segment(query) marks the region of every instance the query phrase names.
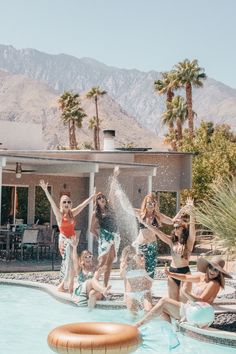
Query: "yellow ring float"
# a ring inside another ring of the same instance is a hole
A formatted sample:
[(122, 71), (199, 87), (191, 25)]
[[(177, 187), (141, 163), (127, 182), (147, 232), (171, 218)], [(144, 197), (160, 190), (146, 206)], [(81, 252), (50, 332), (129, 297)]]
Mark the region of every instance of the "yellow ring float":
[(105, 322), (87, 322), (85, 323), (77, 323), (67, 324), (56, 328), (51, 331), (48, 336), (48, 344), (53, 351), (62, 354), (69, 353), (78, 354), (121, 354), (130, 353), (136, 350), (141, 342), (140, 333), (136, 327), (131, 325)]

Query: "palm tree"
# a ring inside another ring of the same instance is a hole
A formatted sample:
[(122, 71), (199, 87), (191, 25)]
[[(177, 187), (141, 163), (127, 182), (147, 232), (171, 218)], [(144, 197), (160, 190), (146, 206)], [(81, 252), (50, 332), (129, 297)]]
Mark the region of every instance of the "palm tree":
[(70, 149), (77, 149), (76, 131), (76, 127), (81, 128), (83, 119), (86, 115), (81, 105), (79, 98), (79, 94), (71, 92), (72, 91), (66, 91), (60, 96), (59, 101), (59, 107), (62, 112), (61, 118), (64, 124), (64, 125), (68, 125), (69, 133), (69, 143)]
[(99, 134), (99, 130), (98, 130), (100, 126), (101, 122), (101, 120), (96, 118), (94, 115), (89, 121), (88, 128), (91, 130), (93, 130), (93, 135), (94, 147), (96, 151), (97, 149), (97, 145), (96, 147), (97, 142), (97, 138)]
[(99, 96), (102, 96), (108, 93), (104, 90), (101, 90), (99, 86), (97, 87), (92, 87), (88, 93), (87, 92), (86, 97), (90, 99), (94, 99), (95, 105), (95, 111), (96, 113), (94, 123), (94, 144), (95, 150), (100, 150), (100, 140), (99, 136), (100, 130), (100, 122), (98, 114), (98, 100)]
[(154, 84), (154, 89), (159, 95), (166, 94), (167, 96), (167, 102), (171, 102), (174, 96), (173, 90), (177, 88), (178, 88), (178, 81), (176, 75), (174, 71), (169, 71), (171, 72), (162, 72), (161, 75), (161, 79), (155, 81)]
[(183, 97), (179, 96), (175, 96), (172, 102), (172, 107), (173, 113), (176, 117), (177, 135), (177, 139), (180, 140), (183, 138), (182, 129), (182, 127), (185, 121), (187, 120), (188, 114), (187, 104)]
[(204, 86), (202, 80), (206, 79), (206, 74), (204, 73), (204, 69), (198, 66), (198, 62), (196, 59), (191, 61), (189, 59), (185, 59), (183, 62), (179, 62), (175, 67), (175, 71), (177, 78), (179, 86), (184, 87), (185, 87), (186, 91), (186, 98), (188, 110), (188, 118), (189, 132), (191, 138), (194, 134), (194, 130), (193, 117), (194, 116), (192, 106), (192, 86), (195, 87), (200, 87)]

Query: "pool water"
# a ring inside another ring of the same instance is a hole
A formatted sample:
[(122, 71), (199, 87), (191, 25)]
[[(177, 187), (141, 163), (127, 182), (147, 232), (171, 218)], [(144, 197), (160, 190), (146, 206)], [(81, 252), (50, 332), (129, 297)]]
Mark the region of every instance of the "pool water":
[[(134, 322), (134, 319), (127, 310), (107, 310), (97, 309), (90, 311), (86, 308), (80, 308), (59, 302), (46, 293), (42, 291), (24, 287), (16, 286), (0, 285), (0, 354), (48, 354), (52, 353), (47, 344), (47, 334), (54, 328), (60, 325), (73, 322), (101, 321), (116, 322), (130, 323)], [(221, 354), (225, 353), (230, 354), (236, 353), (235, 349), (200, 342), (184, 336), (179, 333), (175, 334), (166, 322), (158, 320), (154, 320), (142, 329), (143, 339), (143, 345), (134, 353), (139, 354), (170, 353), (213, 354)], [(174, 349), (170, 349), (177, 344), (179, 339), (180, 344)]]

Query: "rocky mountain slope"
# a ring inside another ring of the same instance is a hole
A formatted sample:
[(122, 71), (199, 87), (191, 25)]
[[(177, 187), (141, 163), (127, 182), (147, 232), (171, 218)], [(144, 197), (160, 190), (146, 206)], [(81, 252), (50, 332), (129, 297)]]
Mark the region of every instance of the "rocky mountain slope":
[[(58, 145), (64, 146), (68, 146), (68, 128), (64, 126), (60, 120), (60, 112), (58, 109), (58, 98), (60, 93), (49, 87), (45, 84), (21, 75), (14, 75), (0, 70), (0, 141), (1, 139), (1, 120), (5, 120), (15, 122), (27, 122), (38, 123), (42, 125), (44, 139), (46, 140), (48, 148), (54, 148)], [(116, 129), (116, 146), (118, 147), (131, 142), (134, 142), (136, 146), (141, 144), (144, 147), (163, 148), (162, 143), (162, 139), (158, 138), (155, 134), (146, 129), (141, 128), (135, 120), (125, 112), (123, 108), (107, 95), (99, 101), (99, 115), (102, 120), (101, 129)], [(88, 117), (84, 119), (83, 125), (82, 129), (77, 129), (77, 138), (79, 146), (85, 142), (92, 143), (93, 137), (92, 131), (88, 129), (88, 122), (95, 112), (94, 103), (86, 98), (85, 94), (81, 94), (81, 102)]]
[[(157, 96), (154, 92), (153, 87), (153, 82), (160, 77), (158, 72), (153, 71), (147, 72), (143, 72), (136, 70), (129, 70), (110, 67), (95, 60), (88, 58), (79, 59), (65, 54), (53, 55), (46, 54), (33, 49), (25, 49), (17, 50), (11, 46), (0, 45), (0, 68), (15, 74), (22, 74), (34, 79), (44, 82), (54, 89), (60, 92), (72, 89), (79, 92), (83, 92), (88, 90), (93, 86), (99, 86), (108, 91), (109, 95), (125, 109), (129, 115), (133, 116), (140, 125), (149, 129), (159, 135), (163, 135), (163, 128), (160, 122), (160, 118), (165, 106), (165, 98)], [(203, 119), (208, 120), (212, 120), (217, 123), (226, 123), (231, 125), (236, 131), (236, 90), (221, 83), (209, 78), (204, 82), (204, 88), (193, 90), (194, 110), (197, 114), (196, 124)]]

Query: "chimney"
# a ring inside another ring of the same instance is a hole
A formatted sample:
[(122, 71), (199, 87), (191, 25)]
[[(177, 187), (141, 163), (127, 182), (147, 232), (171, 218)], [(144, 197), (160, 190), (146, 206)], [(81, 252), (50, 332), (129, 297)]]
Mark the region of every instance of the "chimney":
[(106, 151), (114, 151), (114, 144), (115, 130), (103, 130), (104, 138), (103, 150)]

